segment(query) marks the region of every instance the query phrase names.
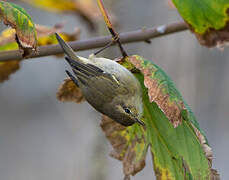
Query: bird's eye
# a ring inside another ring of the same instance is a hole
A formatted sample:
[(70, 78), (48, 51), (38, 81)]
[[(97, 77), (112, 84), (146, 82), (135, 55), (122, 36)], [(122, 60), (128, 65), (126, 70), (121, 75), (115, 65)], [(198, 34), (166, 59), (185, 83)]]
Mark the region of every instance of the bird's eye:
[(128, 108), (124, 108), (125, 112), (128, 114), (130, 114), (130, 110)]

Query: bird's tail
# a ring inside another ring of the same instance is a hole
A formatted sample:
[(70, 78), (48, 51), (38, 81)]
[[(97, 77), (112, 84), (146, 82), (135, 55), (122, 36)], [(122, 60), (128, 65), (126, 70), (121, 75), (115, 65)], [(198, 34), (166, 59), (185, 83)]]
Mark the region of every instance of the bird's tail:
[(65, 54), (72, 59), (77, 60), (81, 61), (80, 60), (79, 57), (77, 57), (72, 48), (62, 39), (58, 33), (55, 33), (56, 37), (56, 39), (57, 39)]

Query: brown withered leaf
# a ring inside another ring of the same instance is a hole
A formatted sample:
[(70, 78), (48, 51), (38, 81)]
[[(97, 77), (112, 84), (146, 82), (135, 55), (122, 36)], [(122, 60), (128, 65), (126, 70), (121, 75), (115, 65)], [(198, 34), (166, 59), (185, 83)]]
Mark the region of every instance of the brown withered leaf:
[[(59, 34), (66, 42), (78, 40), (79, 39), (80, 31), (78, 28), (75, 28), (73, 32), (70, 34), (71, 33), (60, 32), (60, 30), (51, 29), (48, 31), (47, 32), (48, 35), (45, 35), (45, 32), (41, 33), (41, 34), (38, 39), (38, 46), (42, 46), (54, 44), (58, 44), (58, 41), (56, 39), (55, 32), (59, 32)], [(57, 54), (59, 55), (54, 55), (58, 57), (61, 55)], [(44, 28), (46, 28), (45, 26)], [(62, 55), (61, 56), (62, 58)]]
[(15, 72), (20, 68), (20, 62), (18, 61), (10, 61), (6, 63), (0, 62), (0, 83), (4, 81), (9, 79), (10, 74), (14, 73)]
[(63, 83), (62, 83), (58, 89), (58, 90), (56, 94), (57, 99), (63, 102), (73, 102), (80, 103), (84, 101), (85, 100), (83, 95), (81, 91), (70, 78), (66, 78)]
[(35, 26), (37, 33), (38, 38), (45, 36), (48, 36), (53, 34), (57, 32), (60, 32), (64, 27), (64, 23), (58, 23), (56, 24), (52, 27), (50, 27), (38, 24), (35, 24)]
[(110, 155), (114, 158), (118, 159), (118, 160), (122, 161), (123, 165), (123, 170), (126, 177), (130, 175), (134, 175), (145, 167), (145, 158), (148, 147), (148, 145), (145, 141), (145, 136), (144, 133), (146, 132), (141, 129), (144, 128), (137, 125), (134, 125), (130, 127), (126, 127), (121, 125), (108, 117), (104, 115), (103, 114), (102, 119), (102, 120), (100, 125), (106, 136), (110, 142), (113, 148), (113, 150)]

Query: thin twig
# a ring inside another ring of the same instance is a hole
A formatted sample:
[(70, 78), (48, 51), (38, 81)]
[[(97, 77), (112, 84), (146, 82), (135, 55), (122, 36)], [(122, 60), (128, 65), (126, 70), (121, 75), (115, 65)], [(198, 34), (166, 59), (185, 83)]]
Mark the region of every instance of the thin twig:
[[(169, 34), (178, 32), (183, 31), (187, 29), (187, 25), (183, 22), (177, 22), (166, 25), (159, 26), (155, 28), (144, 28), (139, 30), (121, 33), (120, 34), (120, 40), (122, 44), (134, 42), (145, 41), (149, 41), (150, 39)], [(72, 48), (72, 49), (76, 51), (87, 50), (91, 49), (104, 47), (107, 44), (112, 40), (111, 36), (101, 36), (103, 37), (90, 38), (92, 39), (85, 40), (81, 40), (69, 42), (69, 44)], [(45, 46), (42, 46), (38, 47), (38, 53), (34, 53), (28, 58), (33, 58), (42, 57), (46, 56), (59, 54), (63, 53), (63, 52), (62, 48), (58, 45), (49, 45)], [(4, 61), (15, 60), (22, 60), (23, 58), (20, 51), (18, 50), (15, 50), (11, 51), (4, 51), (0, 53), (0, 62)]]
[(108, 29), (110, 32), (112, 36), (113, 40), (114, 41), (116, 42), (120, 50), (123, 57), (124, 58), (128, 56), (122, 45), (122, 44), (120, 40), (119, 34), (114, 30), (116, 29), (114, 29), (109, 17), (108, 12), (107, 13), (105, 6), (104, 8), (103, 0), (97, 0), (97, 4), (99, 5), (100, 9), (101, 12), (104, 18), (104, 20)]

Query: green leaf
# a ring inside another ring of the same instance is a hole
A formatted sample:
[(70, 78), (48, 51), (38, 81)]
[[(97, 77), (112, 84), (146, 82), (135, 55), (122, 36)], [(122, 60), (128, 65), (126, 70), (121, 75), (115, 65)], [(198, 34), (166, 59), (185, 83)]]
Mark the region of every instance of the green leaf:
[(37, 46), (37, 36), (34, 23), (33, 22), (31, 18), (26, 12), (24, 9), (12, 3), (4, 2), (5, 1), (0, 1), (0, 15), (6, 25), (9, 25), (16, 30), (16, 38), (18, 42), (19, 47), (23, 50), (24, 50), (23, 54), (24, 56), (28, 56), (33, 50), (36, 50)]
[(227, 0), (200, 0), (202, 1), (194, 0), (173, 0), (173, 2), (180, 14), (183, 18), (190, 26), (192, 31), (194, 31), (197, 37), (201, 44), (210, 47), (217, 45), (222, 45), (226, 42), (229, 41), (228, 37), (229, 31), (229, 1)]
[(128, 61), (132, 63), (140, 72), (134, 74), (141, 84), (143, 92), (144, 115), (142, 119), (145, 123), (146, 127), (139, 126), (138, 124), (128, 127), (121, 126), (107, 117), (103, 117), (101, 126), (107, 137), (111, 143), (114, 149), (112, 156), (122, 161), (124, 169), (124, 173), (126, 176), (133, 175), (144, 168), (145, 156), (149, 146), (153, 157), (154, 169), (157, 179), (172, 179), (176, 180), (183, 179), (209, 179), (213, 177), (213, 172), (215, 173), (214, 177), (218, 178), (218, 174), (213, 170), (211, 169), (212, 157), (212, 152), (202, 131), (200, 130), (199, 125), (190, 109), (184, 101), (171, 80), (161, 69), (150, 61), (148, 61), (139, 56), (135, 55), (135, 56), (128, 57)]

